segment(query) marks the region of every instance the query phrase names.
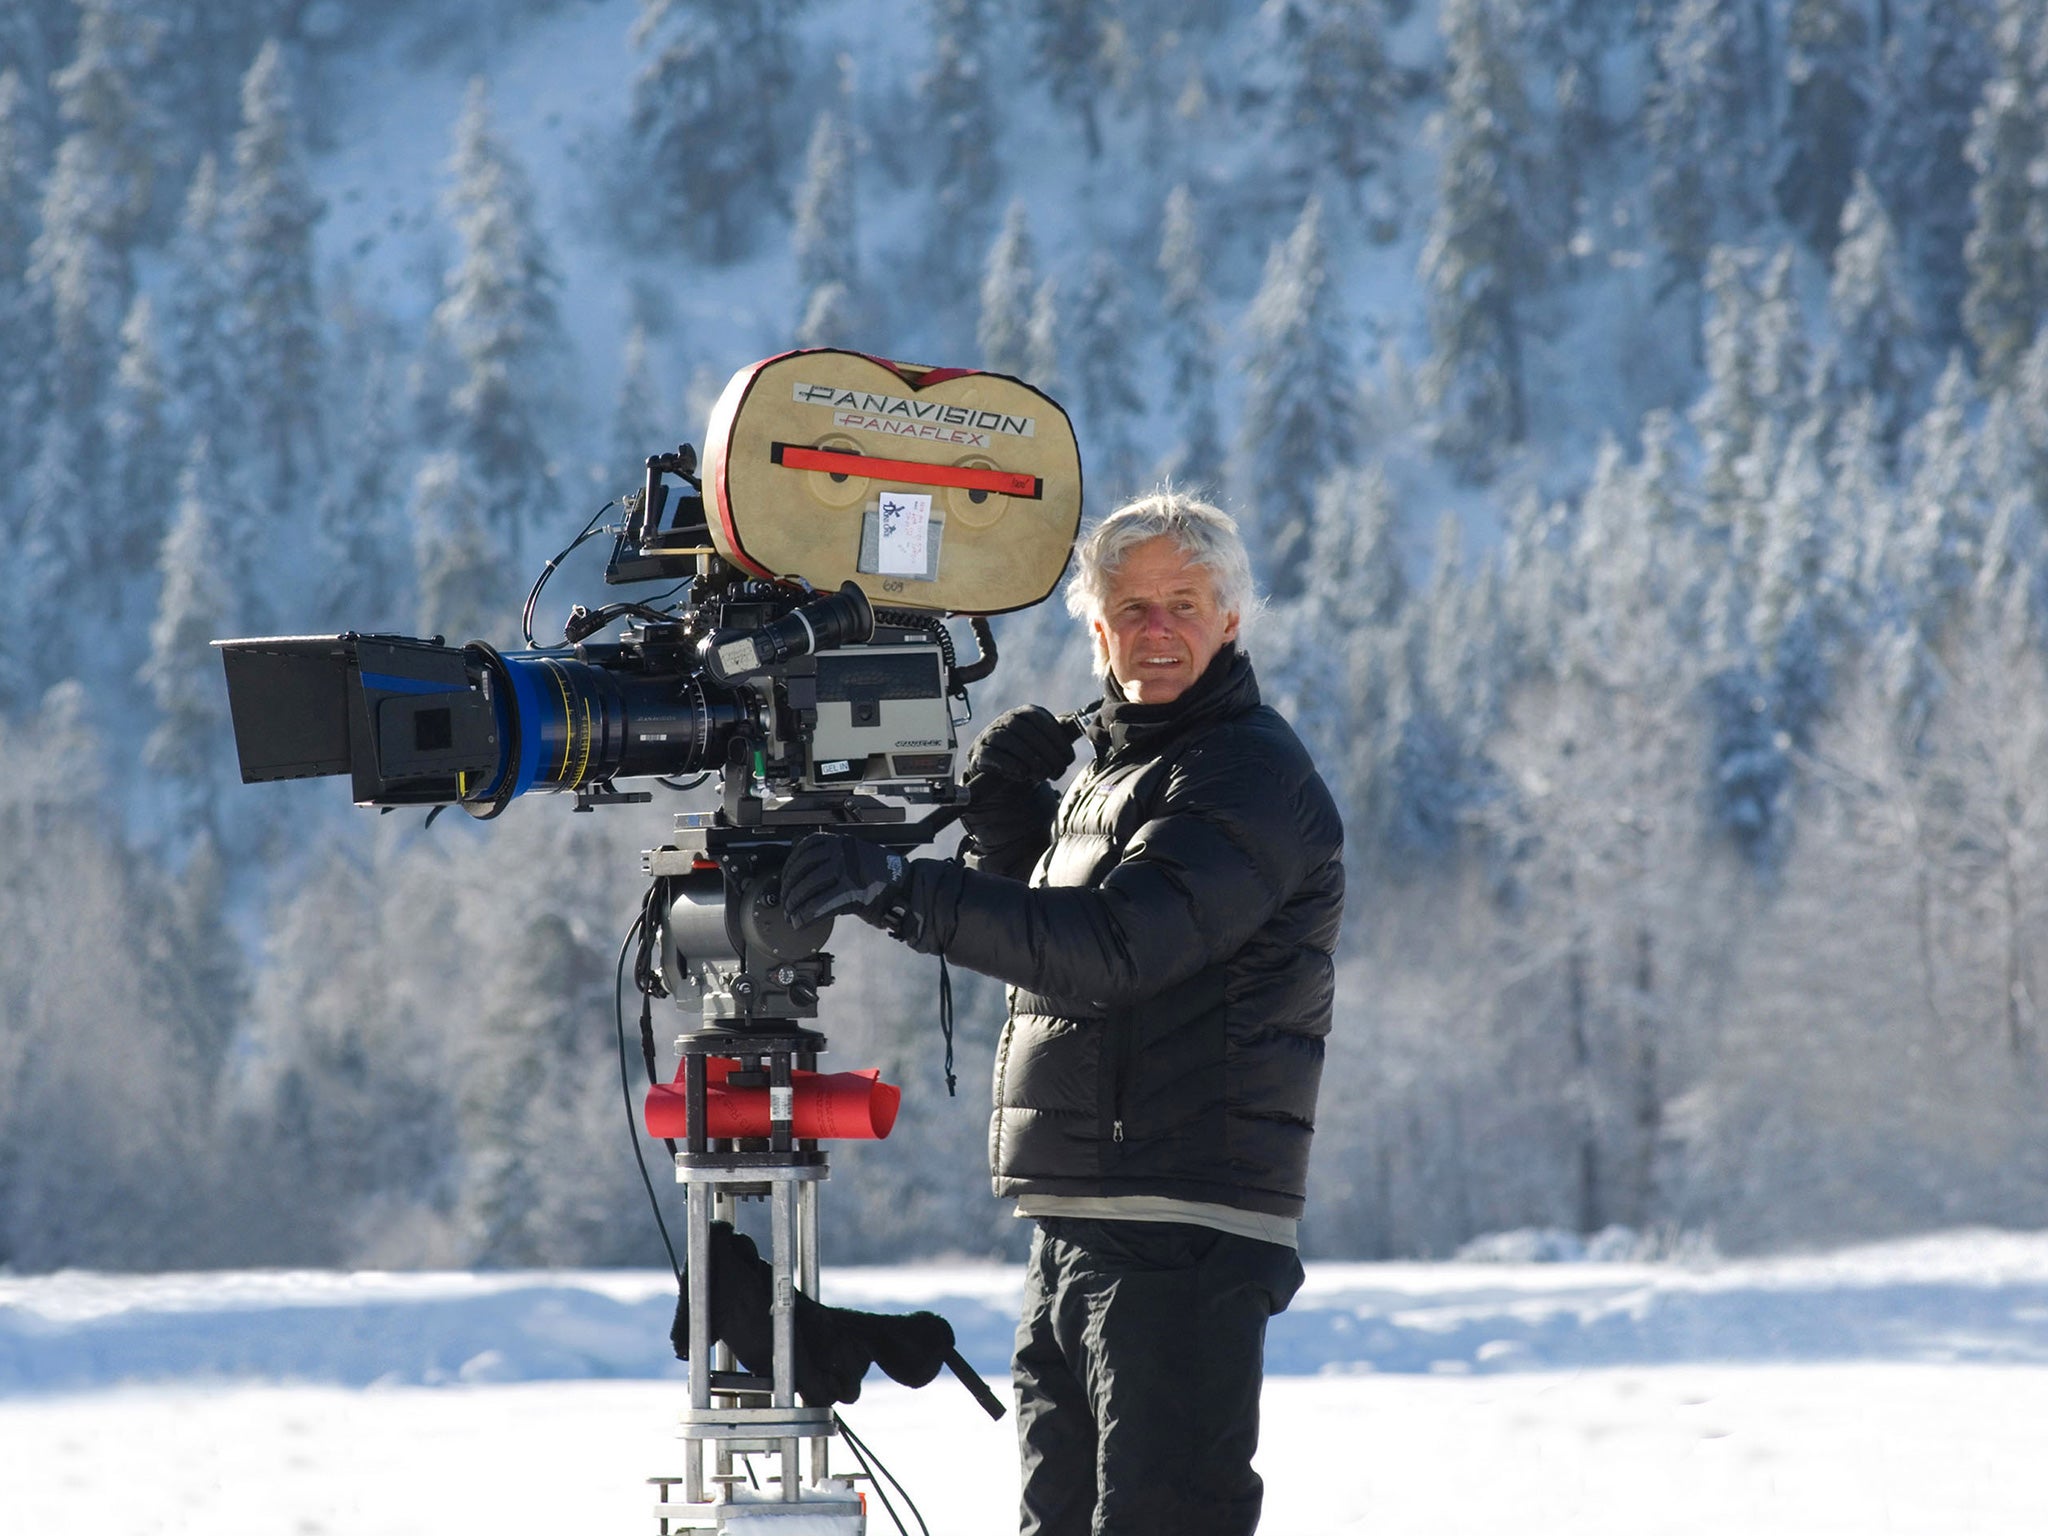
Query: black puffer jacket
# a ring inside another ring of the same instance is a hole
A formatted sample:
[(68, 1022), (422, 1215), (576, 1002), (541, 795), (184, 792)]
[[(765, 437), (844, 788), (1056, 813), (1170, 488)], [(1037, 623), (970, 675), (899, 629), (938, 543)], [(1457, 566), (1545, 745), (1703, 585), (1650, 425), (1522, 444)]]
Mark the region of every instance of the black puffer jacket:
[(930, 860), (913, 863), (905, 935), (912, 944), (1011, 983), (1011, 1014), (997, 1054), (990, 1162), (997, 1194), (1164, 1195), (1295, 1217), (1301, 1213), (1324, 1042), (1332, 1014), (1332, 955), (1342, 908), (1341, 825), (1333, 802), (1300, 741), (1279, 714), (1261, 705), (1250, 661), (1228, 646), (1192, 688), (1168, 705), (1107, 702), (1088, 733), (1096, 752), (1036, 839), (1014, 837), (971, 869)]

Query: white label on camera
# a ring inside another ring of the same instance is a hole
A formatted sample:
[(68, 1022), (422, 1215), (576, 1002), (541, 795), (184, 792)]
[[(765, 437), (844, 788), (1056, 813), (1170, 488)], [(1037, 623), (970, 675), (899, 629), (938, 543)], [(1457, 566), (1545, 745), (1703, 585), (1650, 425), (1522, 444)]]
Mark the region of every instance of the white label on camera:
[(734, 676), (754, 670), (760, 660), (753, 638), (747, 638), (728, 643), (718, 648), (717, 654), (720, 667), (727, 676)]
[(776, 1087), (770, 1087), (771, 1108), (771, 1119), (788, 1122), (793, 1118), (793, 1087), (789, 1086)]
[(884, 490), (879, 497), (880, 534), (877, 566), (879, 574), (923, 577), (927, 571), (927, 545), (932, 500), (931, 495)]

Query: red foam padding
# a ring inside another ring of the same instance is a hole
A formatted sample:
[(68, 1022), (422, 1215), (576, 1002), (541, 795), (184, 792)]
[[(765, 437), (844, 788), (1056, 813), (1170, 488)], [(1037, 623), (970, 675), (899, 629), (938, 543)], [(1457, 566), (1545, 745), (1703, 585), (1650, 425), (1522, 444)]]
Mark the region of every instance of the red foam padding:
[[(880, 1139), (890, 1135), (899, 1109), (902, 1090), (879, 1080), (878, 1068), (828, 1074), (793, 1070), (793, 1136), (803, 1139)], [(769, 1090), (765, 1087), (728, 1088), (724, 1081), (736, 1064), (728, 1058), (707, 1059), (707, 1135), (714, 1138), (763, 1138), (770, 1135)], [(676, 1080), (650, 1088), (644, 1102), (644, 1124), (650, 1136), (680, 1139), (688, 1134), (685, 1087), (679, 1070)]]

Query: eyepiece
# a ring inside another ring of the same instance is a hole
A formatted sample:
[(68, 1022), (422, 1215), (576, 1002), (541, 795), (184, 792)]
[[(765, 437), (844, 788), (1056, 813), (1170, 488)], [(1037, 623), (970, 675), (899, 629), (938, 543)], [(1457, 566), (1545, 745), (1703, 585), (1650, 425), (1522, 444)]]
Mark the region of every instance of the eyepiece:
[(874, 614), (867, 597), (857, 583), (848, 580), (836, 594), (800, 608), (756, 630), (720, 630), (700, 641), (699, 655), (705, 672), (722, 685), (791, 659), (869, 640), (874, 632)]

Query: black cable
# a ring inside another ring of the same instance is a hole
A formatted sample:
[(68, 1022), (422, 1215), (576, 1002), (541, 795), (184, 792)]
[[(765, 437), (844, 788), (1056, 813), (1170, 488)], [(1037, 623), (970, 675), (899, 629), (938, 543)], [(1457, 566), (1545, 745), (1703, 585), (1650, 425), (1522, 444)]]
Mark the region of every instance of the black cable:
[(629, 1138), (660, 1234), (680, 1291), (686, 1284), (682, 1267), (661, 1211), (659, 1201), (644, 1158), (630, 1090), (623, 997), (625, 986), (625, 967), (627, 953), (641, 937), (647, 919), (644, 910), (622, 943), (616, 966), (615, 1007), (621, 1090), (629, 1129)]
[(670, 778), (656, 777), (655, 782), (671, 790), (682, 792), (692, 791), (700, 787), (714, 775), (708, 770), (686, 783), (679, 783)]
[(602, 517), (617, 504), (609, 500), (597, 510), (579, 533), (564, 549), (545, 563), (526, 599), (522, 616), (522, 629), (525, 645), (530, 649), (534, 648), (532, 628), (534, 615), (539, 596), (547, 581), (560, 564), (584, 542), (593, 536)]
[(956, 1096), (956, 1086), (954, 1042), (954, 1007), (949, 966), (942, 952), (939, 957), (939, 1021), (944, 1043), (944, 1071), (949, 1097)]
[(604, 605), (594, 611), (577, 607), (564, 627), (564, 639), (573, 644), (580, 643), (622, 617), (636, 617), (655, 624), (673, 623), (678, 616), (674, 609), (653, 606), (666, 601), (693, 584), (694, 578), (688, 578), (667, 591), (645, 600), (622, 601)]
[(851, 1450), (863, 1469), (895, 1526), (902, 1536), (908, 1536), (908, 1532), (890, 1500), (882, 1482), (884, 1478), (897, 1490), (924, 1536), (930, 1536), (929, 1529), (915, 1503), (902, 1483), (879, 1458), (851, 1429), (842, 1416), (835, 1412), (833, 1416), (834, 1425)]

